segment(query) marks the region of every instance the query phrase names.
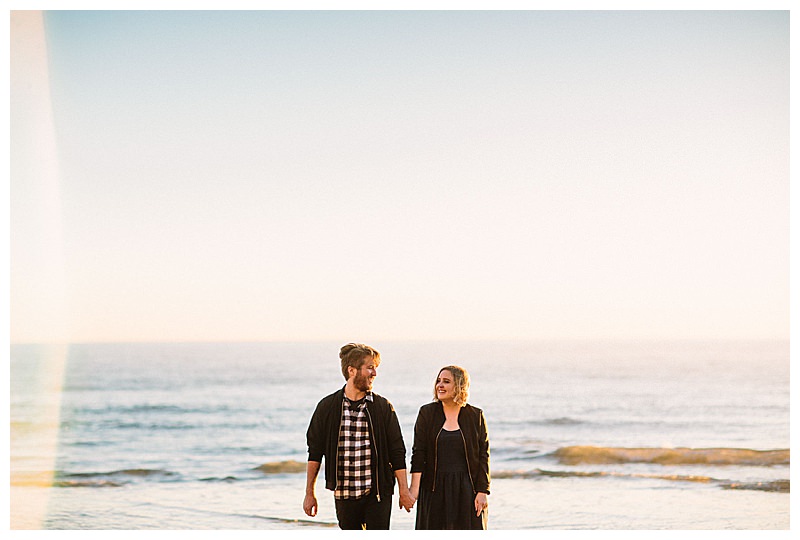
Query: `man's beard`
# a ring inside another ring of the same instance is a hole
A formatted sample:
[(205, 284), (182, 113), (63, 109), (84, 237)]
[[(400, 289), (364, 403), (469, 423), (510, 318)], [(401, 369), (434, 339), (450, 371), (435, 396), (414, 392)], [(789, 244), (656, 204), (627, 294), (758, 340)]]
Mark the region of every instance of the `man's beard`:
[(368, 376), (362, 376), (359, 372), (354, 379), (354, 387), (360, 391), (367, 392), (371, 390), (372, 386), (372, 382)]

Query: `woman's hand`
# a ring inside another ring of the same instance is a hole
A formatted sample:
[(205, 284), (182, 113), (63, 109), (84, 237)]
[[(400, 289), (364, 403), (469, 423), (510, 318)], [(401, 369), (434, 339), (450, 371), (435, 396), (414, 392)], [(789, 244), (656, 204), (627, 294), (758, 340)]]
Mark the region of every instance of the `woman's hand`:
[(419, 497), (420, 486), (421, 478), (421, 472), (414, 472), (411, 476), (411, 484), (409, 489), (411, 497), (416, 501)]
[(475, 504), (476, 516), (480, 516), (481, 512), (482, 512), (488, 507), (487, 494), (482, 492), (478, 492), (475, 498)]

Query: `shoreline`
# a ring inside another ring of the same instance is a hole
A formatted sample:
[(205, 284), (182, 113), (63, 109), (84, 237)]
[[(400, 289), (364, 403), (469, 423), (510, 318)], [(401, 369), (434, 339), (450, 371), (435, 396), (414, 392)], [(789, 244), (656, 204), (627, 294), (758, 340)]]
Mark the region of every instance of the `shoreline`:
[[(489, 526), (490, 530), (725, 530), (787, 530), (790, 526), (790, 499), (785, 493), (726, 490), (700, 483), (670, 485), (656, 479), (639, 479), (635, 482), (614, 477), (568, 478), (543, 477), (538, 480), (507, 478), (493, 480)], [(318, 515), (312, 519), (304, 515), (301, 506), (305, 480), (298, 474), (272, 476), (253, 482), (203, 484), (199, 483), (141, 483), (118, 487), (90, 488), (49, 488), (37, 486), (18, 486), (15, 495), (20, 503), (50, 494), (45, 530), (266, 530), (337, 529), (332, 493), (317, 485)], [(391, 523), (391, 530), (414, 530), (416, 511), (408, 513), (397, 508), (394, 496)], [(15, 516), (13, 529), (37, 529), (36, 515), (29, 513)]]

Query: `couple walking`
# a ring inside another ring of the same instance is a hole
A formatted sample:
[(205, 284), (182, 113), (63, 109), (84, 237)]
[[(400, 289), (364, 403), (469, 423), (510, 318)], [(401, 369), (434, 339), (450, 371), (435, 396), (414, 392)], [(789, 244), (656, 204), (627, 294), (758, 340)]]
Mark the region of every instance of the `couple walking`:
[(364, 344), (350, 343), (340, 349), (342, 373), (347, 382), (343, 388), (322, 399), (314, 411), (307, 433), (308, 453), (306, 493), (303, 505), (306, 514), (314, 517), (318, 508), (314, 485), (324, 457), (325, 463), (325, 487), (334, 492), (336, 515), (341, 529), (389, 529), (395, 480), (399, 488), (399, 507), (411, 511), (417, 501), (416, 529), (486, 529), (490, 479), (488, 436), (483, 411), (468, 404), (469, 375), (462, 367), (448, 366), (439, 370), (434, 387), (434, 401), (421, 407), (416, 420), (411, 463), (411, 486), (407, 482), (406, 451), (396, 413), (387, 399), (371, 391), (380, 361), (379, 352)]

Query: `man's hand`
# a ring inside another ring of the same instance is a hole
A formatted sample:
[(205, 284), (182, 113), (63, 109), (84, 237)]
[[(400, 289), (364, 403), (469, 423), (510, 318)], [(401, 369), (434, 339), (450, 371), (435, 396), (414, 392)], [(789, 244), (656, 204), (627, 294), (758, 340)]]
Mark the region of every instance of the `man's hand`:
[(303, 505), (303, 509), (306, 514), (311, 517), (316, 516), (318, 507), (318, 503), (316, 498), (314, 494), (306, 494), (304, 500)]
[(318, 504), (315, 494), (315, 484), (317, 476), (321, 466), (321, 462), (309, 460), (307, 464), (307, 479), (305, 492), (305, 496), (303, 504), (303, 509), (306, 514), (311, 517), (317, 516)]

